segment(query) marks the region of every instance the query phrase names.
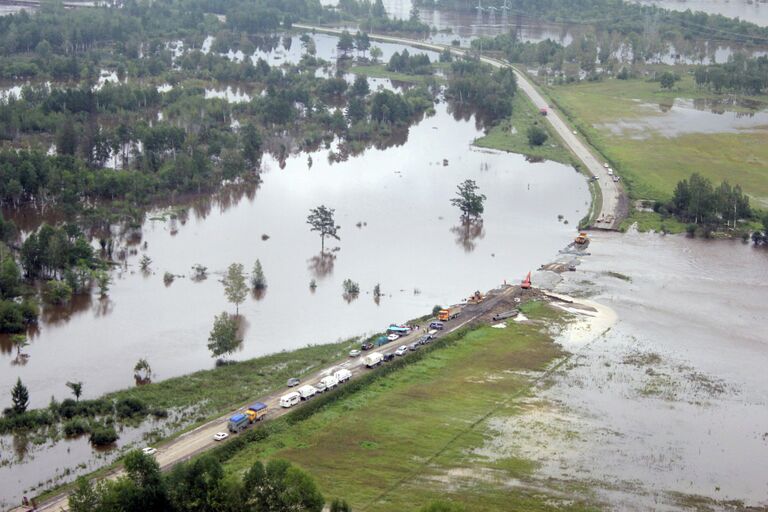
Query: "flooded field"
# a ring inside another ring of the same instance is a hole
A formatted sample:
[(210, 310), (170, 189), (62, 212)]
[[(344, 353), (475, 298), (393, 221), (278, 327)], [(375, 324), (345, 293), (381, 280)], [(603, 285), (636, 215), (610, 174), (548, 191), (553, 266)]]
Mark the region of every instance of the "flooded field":
[(768, 111), (763, 104), (735, 104), (722, 101), (701, 99), (695, 100), (678, 98), (671, 104), (657, 104), (643, 103), (638, 105), (642, 111), (647, 111), (648, 115), (620, 120), (602, 125), (615, 135), (626, 136), (636, 140), (646, 139), (657, 133), (669, 138), (689, 133), (722, 133), (765, 132), (768, 128)]
[(709, 14), (720, 14), (727, 17), (737, 18), (762, 26), (768, 26), (768, 4), (760, 0), (634, 0), (638, 3), (655, 5), (659, 7), (671, 10), (680, 11), (690, 10), (693, 12), (701, 11)]
[(768, 252), (737, 241), (714, 242), (651, 234), (594, 234), (589, 257), (555, 289), (570, 294), (587, 294), (616, 313), (617, 322), (598, 339), (585, 340), (577, 330), (564, 332), (559, 341), (573, 356), (527, 406), (526, 415), (493, 425), (499, 436), (491, 444), (540, 462), (539, 478), (565, 482), (582, 482), (613, 510), (699, 510), (713, 502), (737, 501), (744, 506), (768, 507), (768, 385), (765, 369), (768, 364), (768, 339), (765, 335), (765, 298), (768, 294)]

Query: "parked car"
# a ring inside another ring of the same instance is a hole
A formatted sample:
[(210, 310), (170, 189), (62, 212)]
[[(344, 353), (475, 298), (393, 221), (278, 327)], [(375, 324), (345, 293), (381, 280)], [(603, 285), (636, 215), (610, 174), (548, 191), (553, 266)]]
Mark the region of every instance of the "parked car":
[(422, 345), (427, 344), (431, 341), (432, 337), (433, 336), (427, 335), (423, 335), (417, 339), (417, 344)]
[(153, 447), (146, 447), (142, 449), (142, 451), (145, 455), (149, 455), (149, 456), (153, 455), (157, 453), (157, 449)]
[(441, 322), (431, 322), (429, 325), (430, 330), (431, 329), (438, 330), (443, 330), (444, 326), (445, 325)]
[(320, 390), (321, 386), (325, 389), (329, 390), (334, 388), (338, 383), (338, 379), (332, 375), (328, 375), (330, 376), (323, 377), (318, 384), (314, 385)]
[(361, 349), (364, 351), (370, 350), (374, 348), (374, 347), (373, 343), (369, 342), (366, 342), (361, 345)]
[(213, 437), (214, 440), (217, 441), (222, 441), (228, 438), (229, 436), (229, 434), (225, 432), (217, 432)]
[(438, 334), (438, 330), (434, 329), (430, 329), (427, 334), (431, 336), (433, 338)]
[(383, 355), (383, 360), (384, 362), (388, 362), (394, 359), (396, 354), (390, 353)]
[(400, 335), (394, 333), (387, 336), (388, 341), (392, 342), (400, 338)]
[(349, 352), (349, 356), (351, 357), (355, 357), (360, 356), (361, 352), (360, 350), (354, 349)]
[(297, 386), (300, 382), (300, 379), (298, 378), (292, 378), (288, 379), (286, 384), (288, 388), (289, 387), (293, 387)]
[(407, 346), (403, 345), (402, 345), (395, 351), (395, 355), (400, 356), (402, 356), (406, 354), (408, 349)]
[(408, 345), (408, 350), (413, 351), (419, 350), (418, 349), (419, 345), (416, 341)]

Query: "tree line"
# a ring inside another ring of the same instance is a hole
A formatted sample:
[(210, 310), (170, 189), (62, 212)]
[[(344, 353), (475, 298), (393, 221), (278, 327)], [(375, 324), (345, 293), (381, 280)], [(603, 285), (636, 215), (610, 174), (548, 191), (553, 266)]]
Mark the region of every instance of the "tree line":
[(661, 204), (656, 208), (663, 213), (671, 213), (684, 222), (713, 227), (723, 226), (732, 228), (736, 227), (739, 221), (752, 218), (754, 214), (749, 203), (749, 197), (744, 193), (739, 185), (732, 186), (725, 180), (715, 187), (709, 179), (697, 173), (693, 173), (690, 178), (679, 181), (675, 188), (672, 198), (667, 204)]
[(761, 56), (754, 58), (748, 58), (742, 54), (735, 54), (729, 58), (728, 62), (721, 64), (715, 64), (707, 66), (698, 66), (694, 72), (694, 78), (697, 86), (706, 88), (718, 93), (727, 91), (727, 92), (751, 94), (762, 94), (768, 90), (768, 56)]
[(508, 68), (493, 69), (488, 65), (475, 58), (456, 59), (451, 65), (448, 76), (448, 87), (445, 94), (450, 100), (459, 104), (467, 103), (478, 109), (483, 116), (491, 125), (512, 115), (512, 101), (517, 89), (516, 79), (512, 70)]

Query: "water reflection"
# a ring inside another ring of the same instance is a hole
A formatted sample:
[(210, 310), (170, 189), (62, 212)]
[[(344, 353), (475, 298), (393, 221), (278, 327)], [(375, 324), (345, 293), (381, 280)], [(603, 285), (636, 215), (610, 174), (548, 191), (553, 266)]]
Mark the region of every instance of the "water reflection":
[(482, 217), (477, 219), (464, 220), (458, 225), (454, 226), (449, 230), (454, 234), (456, 244), (463, 248), (465, 252), (470, 252), (474, 251), (477, 245), (477, 241), (483, 239), (485, 235)]
[(315, 278), (322, 279), (331, 275), (333, 271), (336, 259), (336, 255), (330, 252), (321, 252), (308, 260), (308, 268)]

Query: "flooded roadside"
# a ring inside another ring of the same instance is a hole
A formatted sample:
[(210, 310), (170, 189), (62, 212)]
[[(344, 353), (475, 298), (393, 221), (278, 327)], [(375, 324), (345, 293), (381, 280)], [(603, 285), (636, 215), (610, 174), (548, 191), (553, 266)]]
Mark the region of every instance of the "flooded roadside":
[(575, 295), (584, 293), (615, 311), (618, 319), (613, 327), (595, 338), (583, 337), (576, 331), (566, 331), (559, 337), (563, 347), (574, 355), (526, 406), (526, 414), (491, 425), (498, 433), (494, 442), (519, 455), (541, 464), (535, 478), (548, 480), (555, 488), (559, 483), (582, 484), (614, 510), (688, 510), (733, 501), (739, 506), (768, 506), (768, 381), (764, 378), (768, 360), (768, 340), (763, 333), (768, 291), (768, 253), (741, 242), (714, 242), (651, 234), (594, 233), (590, 252), (576, 272), (566, 273), (556, 290)]

